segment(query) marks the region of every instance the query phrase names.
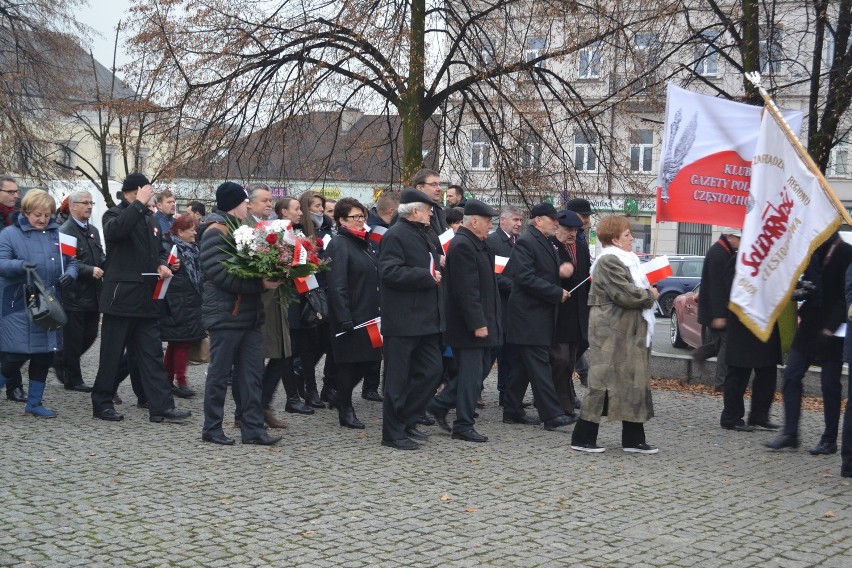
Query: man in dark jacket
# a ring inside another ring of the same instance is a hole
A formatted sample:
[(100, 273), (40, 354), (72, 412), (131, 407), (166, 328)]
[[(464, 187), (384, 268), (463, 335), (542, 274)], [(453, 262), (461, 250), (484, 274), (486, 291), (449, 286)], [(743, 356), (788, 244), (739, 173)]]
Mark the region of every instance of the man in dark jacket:
[[(573, 268), (569, 263), (559, 264), (557, 253), (549, 238), (554, 236), (558, 222), (556, 209), (550, 204), (542, 203), (533, 207), (530, 213), (531, 221), (530, 227), (517, 241), (506, 269), (513, 282), (508, 308), (507, 342), (518, 349), (521, 365), (512, 371), (506, 391), (503, 422), (513, 424), (537, 424), (542, 420), (546, 429), (552, 430), (572, 424), (577, 419), (566, 416), (560, 405), (551, 377), (552, 373), (549, 358), (549, 348), (554, 343), (558, 306), (569, 298), (569, 292), (561, 287), (560, 278), (570, 278)], [(523, 411), (522, 402), (528, 384), (532, 385), (535, 405), (539, 414), (539, 420), (528, 416)]]
[(458, 374), (441, 393), (434, 397), (427, 406), (427, 410), (444, 430), (451, 431), (445, 417), (449, 409), (456, 406), (456, 416), (452, 429), (452, 438), (475, 442), (485, 442), (488, 438), (474, 430), (474, 414), (483, 376), (489, 367), (491, 348), (502, 340), (499, 291), (494, 270), (494, 252), (484, 243), (493, 218), (498, 213), (482, 202), (472, 199), (465, 204), (463, 225), (457, 232), (449, 247), (444, 272), (447, 324), (445, 343), (452, 347), (454, 357), (458, 364)]
[(434, 243), (442, 253), (443, 250), (440, 245), (439, 236), (446, 232), (449, 227), (446, 221), (446, 214), (443, 208), (440, 204), (441, 200), (441, 185), (440, 174), (434, 170), (424, 169), (417, 172), (412, 179), (412, 187), (426, 195), (432, 201), (432, 215), (429, 221), (432, 230), (431, 237)]
[(15, 206), (20, 193), (16, 180), (9, 176), (0, 176), (0, 230), (10, 225), (14, 222), (17, 211)]
[(464, 208), (468, 202), (464, 195), (464, 189), (459, 185), (453, 184), (448, 186), (447, 191), (447, 204), (449, 207), (465, 209)]
[(738, 250), (742, 230), (734, 228), (725, 228), (717, 242), (711, 246), (706, 253), (702, 271), (700, 293), (698, 301), (698, 322), (705, 328), (705, 344), (694, 351), (692, 357), (701, 363), (711, 357), (716, 356), (715, 390), (722, 391), (727, 370), (725, 362), (726, 356), (727, 335), (725, 331), (731, 287), (729, 281), (725, 276), (729, 261)]
[[(506, 273), (502, 272), (497, 276), (501, 302), (501, 327), (503, 335), (499, 344), (492, 349), (491, 366), (496, 361), (498, 365), (497, 387), (499, 394), (499, 405), (503, 406), (506, 386), (512, 368), (518, 365), (517, 353), (505, 345), (505, 337), (507, 326), (508, 302), (512, 286), (511, 279)], [(514, 207), (508, 206), (502, 209), (499, 220), (499, 227), (486, 238), (486, 244), (494, 251), (496, 256), (510, 258), (516, 241), (520, 234), (522, 223), (521, 213)]]
[(836, 454), (842, 395), (841, 376), (842, 372), (843, 338), (833, 335), (847, 319), (844, 285), (846, 272), (852, 261), (852, 245), (843, 241), (839, 234), (835, 233), (814, 252), (803, 276), (804, 281), (810, 282), (813, 288), (804, 295), (804, 301), (798, 311), (799, 323), (784, 371), (783, 396), (785, 421), (782, 434), (766, 445), (771, 449), (795, 448), (799, 446), (798, 426), (801, 412), (802, 386), (803, 377), (811, 365), (817, 364), (821, 365), (821, 383), (824, 412), (824, 431), (818, 444), (809, 451), (813, 455)]
[(438, 269), (442, 250), (431, 240), (428, 229), (435, 203), (421, 191), (408, 189), (401, 192), (398, 220), (383, 237), (379, 265), (381, 285), (381, 307), (386, 373), (384, 393), (382, 445), (398, 449), (412, 450), (418, 447), (416, 442), (424, 441), (427, 435), (416, 429), (416, 422), (434, 393), (440, 378), (441, 368), (440, 338), (445, 328), (441, 273)]
[(93, 344), (97, 336), (100, 316), (98, 302), (106, 258), (101, 243), (98, 229), (89, 223), (94, 204), (92, 194), (85, 190), (76, 190), (69, 195), (69, 219), (59, 228), (60, 232), (76, 238), (76, 256), (78, 271), (78, 277), (75, 285), (63, 290), (62, 301), (68, 320), (63, 329), (63, 350), (58, 353), (56, 366), (57, 374), (66, 389), (81, 392), (91, 392), (92, 388), (85, 384), (81, 372), (80, 359)]
[(132, 347), (149, 407), (149, 417), (152, 422), (184, 422), (190, 415), (190, 411), (176, 409), (163, 363), (163, 354), (158, 322), (159, 308), (154, 293), (156, 280), (171, 277), (171, 269), (166, 263), (166, 252), (162, 250), (160, 228), (146, 205), (153, 195), (151, 184), (142, 174), (134, 173), (127, 177), (122, 186), (123, 199), (119, 205), (108, 210), (103, 217), (103, 228), (107, 251), (107, 258), (100, 304), (103, 316), (100, 364), (92, 392), (93, 416), (102, 420), (119, 421), (124, 417), (115, 411), (113, 404), (114, 387), (122, 355), (126, 347)]
[(223, 445), (234, 445), (234, 440), (225, 435), (223, 429), (224, 404), (228, 380), (231, 376), (238, 382), (242, 443), (247, 444), (272, 445), (282, 440), (280, 436), (272, 437), (265, 432), (262, 400), (264, 360), (262, 326), (264, 322), (265, 312), (261, 296), (264, 291), (276, 289), (282, 282), (256, 278), (249, 279), (230, 274), (222, 263), (234, 253), (230, 227), (239, 226), (247, 214), (248, 197), (243, 188), (234, 182), (224, 182), (216, 190), (217, 209), (208, 218), (208, 224), (201, 242), (200, 263), (204, 278), (203, 287), (202, 320), (210, 335), (210, 359), (205, 386), (204, 407), (205, 418), (202, 433), (202, 441)]

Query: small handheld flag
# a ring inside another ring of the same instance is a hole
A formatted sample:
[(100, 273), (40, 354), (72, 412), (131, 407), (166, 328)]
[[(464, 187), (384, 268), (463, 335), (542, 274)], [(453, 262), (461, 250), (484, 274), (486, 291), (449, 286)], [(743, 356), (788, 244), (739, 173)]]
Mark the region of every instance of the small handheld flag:
[(76, 257), (77, 243), (77, 238), (73, 236), (65, 234), (60, 232), (59, 235), (60, 253), (66, 256), (72, 257)]
[(455, 233), (452, 229), (448, 229), (438, 237), (443, 250), (445, 255), (449, 247), (450, 243), (453, 238)]
[(495, 257), (495, 274), (502, 274), (510, 258), (508, 257), (497, 255)]
[(662, 255), (642, 264), (642, 268), (650, 284), (653, 285), (665, 278), (674, 275), (667, 256), (666, 255)]
[(300, 294), (306, 293), (318, 287), (318, 282), (314, 274), (309, 276), (297, 278), (294, 279), (294, 283), (297, 290)]

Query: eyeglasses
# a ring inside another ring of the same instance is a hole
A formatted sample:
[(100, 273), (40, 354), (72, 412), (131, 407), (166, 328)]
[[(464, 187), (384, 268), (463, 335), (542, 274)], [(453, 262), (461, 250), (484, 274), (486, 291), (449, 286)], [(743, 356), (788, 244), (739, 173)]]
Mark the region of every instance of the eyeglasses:
[(423, 185), (436, 187), (441, 185), (441, 182), (423, 182)]
[(1, 191), (4, 193), (12, 194), (16, 194), (20, 193), (20, 190), (18, 189), (14, 190), (0, 190)]
[(346, 217), (347, 219), (358, 220), (365, 220), (366, 218), (366, 216), (362, 214), (358, 214), (360, 215), (351, 215)]
[(93, 206), (95, 202), (91, 201), (76, 201), (72, 203), (78, 204), (82, 204), (88, 206)]

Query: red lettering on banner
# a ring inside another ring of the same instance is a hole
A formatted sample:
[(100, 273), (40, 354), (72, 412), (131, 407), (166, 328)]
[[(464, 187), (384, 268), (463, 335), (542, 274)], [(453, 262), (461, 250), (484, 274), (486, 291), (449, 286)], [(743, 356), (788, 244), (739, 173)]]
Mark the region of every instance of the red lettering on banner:
[(777, 207), (771, 203), (768, 203), (761, 216), (763, 220), (763, 226), (759, 235), (751, 247), (751, 251), (741, 257), (743, 264), (751, 268), (751, 276), (755, 277), (759, 273), (761, 265), (769, 253), (772, 247), (788, 230), (790, 213), (793, 208), (794, 203), (785, 186), (781, 194), (781, 202)]

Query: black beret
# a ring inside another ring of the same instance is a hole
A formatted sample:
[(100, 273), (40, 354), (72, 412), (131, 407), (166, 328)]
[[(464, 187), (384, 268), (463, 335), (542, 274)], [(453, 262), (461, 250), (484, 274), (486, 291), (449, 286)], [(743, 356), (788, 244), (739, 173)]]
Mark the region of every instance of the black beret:
[(494, 217), (500, 214), (484, 202), (474, 199), (468, 199), (464, 208), (464, 215), (472, 215), (488, 217)]
[(549, 203), (540, 203), (532, 207), (530, 214), (530, 218), (541, 216), (547, 216), (557, 220), (557, 212), (553, 205)]
[(569, 228), (580, 228), (583, 226), (583, 222), (581, 218), (575, 212), (568, 210), (564, 210), (559, 212), (557, 218), (560, 225)]
[(566, 206), (566, 209), (582, 215), (591, 215), (593, 212), (590, 202), (588, 200), (581, 198), (574, 198), (569, 201)]
[(150, 184), (150, 181), (143, 175), (137, 172), (136, 172), (129, 175), (124, 181), (122, 185), (121, 191), (126, 192), (135, 191), (142, 187)]
[(434, 206), (438, 205), (424, 193), (418, 190), (411, 188), (403, 190), (400, 194), (400, 204), (415, 203), (425, 203)]
[(224, 212), (228, 212), (234, 209), (249, 198), (244, 188), (238, 184), (230, 181), (225, 181), (216, 189), (216, 199), (217, 209)]

